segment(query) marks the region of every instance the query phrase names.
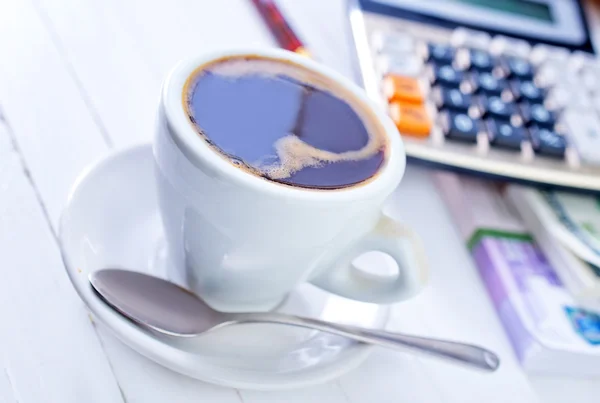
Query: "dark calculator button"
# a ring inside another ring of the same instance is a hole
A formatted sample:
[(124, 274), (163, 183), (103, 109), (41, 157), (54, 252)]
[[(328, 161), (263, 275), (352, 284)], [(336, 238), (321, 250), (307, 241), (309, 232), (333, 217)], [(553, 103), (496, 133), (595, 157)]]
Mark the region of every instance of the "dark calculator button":
[(565, 138), (551, 130), (542, 127), (534, 126), (529, 128), (529, 137), (535, 152), (543, 155), (555, 157), (563, 157), (565, 153), (567, 142)]
[(509, 149), (520, 150), (522, 141), (525, 139), (526, 135), (525, 129), (519, 126), (514, 126), (509, 121), (494, 119), (488, 119), (486, 122), (486, 127), (490, 140), (490, 144), (494, 146)]
[(554, 126), (556, 119), (555, 114), (547, 109), (541, 104), (537, 104), (522, 103), (520, 107), (523, 120), (527, 126), (535, 125), (546, 128), (550, 129)]
[(500, 96), (489, 96), (483, 95), (478, 97), (478, 102), (482, 117), (495, 117), (504, 119), (509, 120), (511, 116), (516, 114), (518, 111), (515, 103), (510, 102), (506, 102), (502, 100)]
[(472, 103), (472, 96), (464, 93), (457, 88), (448, 88), (440, 87), (435, 91), (439, 91), (439, 99), (437, 103), (438, 108), (443, 109), (448, 109), (465, 112), (466, 113), (470, 107)]
[(487, 52), (482, 50), (475, 49), (471, 49), (469, 52), (470, 65), (470, 69), (480, 71), (485, 71), (487, 72), (492, 71), (495, 65), (495, 61), (494, 57)]
[(447, 87), (453, 87), (458, 88), (460, 84), (464, 78), (464, 73), (457, 70), (450, 65), (444, 65), (440, 66), (435, 66), (433, 69), (433, 76), (434, 84), (440, 84)]
[(531, 103), (543, 103), (545, 96), (544, 90), (534, 84), (533, 81), (528, 80), (526, 81), (515, 80), (511, 82), (511, 90), (513, 94), (515, 100), (520, 101), (527, 101)]
[(471, 83), (477, 93), (483, 93), (491, 95), (500, 95), (508, 86), (506, 80), (495, 77), (489, 72), (484, 72), (480, 73), (473, 73), (471, 76)]
[(454, 58), (456, 50), (451, 46), (440, 44), (429, 44), (428, 49), (429, 59), (437, 64), (451, 64)]
[(477, 139), (477, 134), (479, 130), (479, 122), (471, 118), (465, 113), (461, 113), (445, 112), (446, 118), (444, 122), (444, 132), (447, 138), (454, 140), (457, 140), (476, 143)]
[(508, 57), (502, 60), (502, 64), (503, 70), (506, 76), (513, 78), (518, 78), (524, 80), (531, 79), (534, 75), (534, 71), (533, 67), (529, 62), (524, 59), (516, 57)]

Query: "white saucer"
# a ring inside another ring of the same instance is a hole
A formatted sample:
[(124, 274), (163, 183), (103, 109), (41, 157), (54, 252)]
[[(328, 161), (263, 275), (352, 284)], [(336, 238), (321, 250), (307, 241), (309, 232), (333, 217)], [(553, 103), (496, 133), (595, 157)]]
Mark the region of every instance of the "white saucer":
[[(323, 333), (276, 325), (241, 325), (220, 330), (184, 343), (171, 339), (167, 339), (142, 330), (107, 307), (93, 292), (88, 282), (88, 273), (101, 268), (116, 267), (142, 271), (168, 278), (169, 257), (165, 247), (157, 205), (151, 145), (143, 145), (113, 154), (92, 166), (79, 178), (73, 188), (61, 220), (60, 241), (66, 270), (77, 292), (95, 316), (115, 333), (122, 341), (141, 354), (175, 371), (205, 381), (226, 386), (249, 389), (280, 389), (296, 387), (328, 381), (359, 365), (367, 356), (372, 347)], [(354, 301), (329, 294), (310, 285), (302, 285), (292, 293), (279, 310), (344, 323), (348, 323), (375, 328), (383, 328), (388, 320), (388, 308)], [(180, 283), (179, 279), (170, 279)]]

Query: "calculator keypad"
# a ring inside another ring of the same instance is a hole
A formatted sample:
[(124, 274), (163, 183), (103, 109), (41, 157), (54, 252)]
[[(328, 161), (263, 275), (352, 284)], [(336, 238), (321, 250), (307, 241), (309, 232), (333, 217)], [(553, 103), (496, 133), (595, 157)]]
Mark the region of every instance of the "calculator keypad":
[(477, 120), (464, 113), (448, 112), (442, 113), (442, 123), (445, 136), (450, 139), (459, 141), (476, 143), (477, 139), (477, 135), (480, 128), (480, 122)]
[(387, 100), (390, 102), (403, 102), (420, 104), (424, 102), (425, 96), (421, 85), (418, 79), (412, 77), (393, 74), (388, 74), (383, 83), (383, 90)]
[(490, 143), (494, 146), (517, 151), (520, 151), (522, 143), (526, 138), (526, 132), (524, 128), (520, 126), (516, 126), (510, 123), (510, 121), (499, 119), (488, 119), (486, 122), (486, 129)]
[(586, 111), (576, 110), (567, 110), (563, 116), (563, 122), (566, 127), (568, 133), (577, 134), (571, 136), (570, 140), (575, 146), (582, 160), (591, 165), (600, 165), (600, 120), (597, 113), (591, 110)]
[(402, 133), (414, 137), (420, 137), (424, 138), (428, 137), (432, 128), (432, 122), (426, 109), (423, 105), (400, 102), (392, 102), (389, 106), (389, 112), (392, 118), (396, 123), (398, 130)]
[(529, 80), (522, 81), (518, 80), (515, 80), (510, 83), (511, 90), (514, 100), (519, 101), (524, 101), (534, 103), (543, 103), (545, 99), (546, 95), (544, 90), (536, 85), (533, 81)]
[(447, 88), (440, 86), (433, 89), (436, 106), (440, 109), (447, 109), (459, 111), (466, 113), (473, 104), (472, 96), (463, 92), (457, 88)]
[(417, 77), (422, 72), (423, 66), (423, 62), (421, 58), (414, 56), (385, 55), (378, 58), (378, 65), (381, 70), (391, 74), (413, 77)]
[(562, 136), (551, 130), (544, 127), (532, 126), (529, 131), (531, 143), (536, 153), (547, 156), (563, 158), (567, 145), (566, 139)]
[(492, 71), (496, 64), (494, 57), (488, 52), (483, 50), (477, 49), (468, 49), (469, 61), (469, 66), (470, 70), (490, 72)]
[(483, 95), (478, 97), (480, 112), (481, 116), (485, 118), (491, 117), (510, 120), (512, 116), (518, 113), (517, 105), (511, 101), (505, 102), (501, 97), (496, 95), (490, 96)]
[(437, 124), (441, 127), (444, 139), (449, 142), (476, 143), (482, 132), (490, 147), (517, 153), (523, 149), (522, 145), (528, 141), (535, 155), (541, 157), (564, 158), (568, 147), (575, 149), (581, 162), (600, 166), (600, 125), (600, 63), (585, 54), (572, 55), (564, 49), (541, 45), (532, 48), (525, 42), (504, 37), (491, 37), (485, 33), (461, 28), (452, 33), (450, 42), (425, 41), (410, 34), (379, 35), (375, 44), (379, 70), (383, 76), (383, 93), (390, 106), (390, 111), (401, 133), (426, 139)]
[(550, 111), (543, 105), (538, 103), (532, 104), (525, 102), (520, 105), (521, 115), (525, 124), (528, 126), (532, 126), (535, 125), (546, 128), (551, 129), (555, 126), (556, 120), (554, 112)]
[(517, 57), (507, 57), (502, 59), (501, 66), (504, 76), (511, 78), (515, 78), (525, 80), (529, 80), (533, 78), (534, 72), (533, 66), (525, 59)]
[(436, 44), (428, 44), (428, 59), (433, 62), (437, 64), (451, 64), (454, 60), (456, 49), (450, 45)]
[(508, 84), (506, 80), (502, 78), (496, 76), (490, 72), (485, 72), (479, 73), (475, 72), (470, 75), (470, 82), (472, 91), (476, 93), (481, 93), (491, 95), (501, 95), (504, 90), (508, 89)]
[(465, 77), (464, 72), (458, 70), (451, 65), (446, 64), (432, 67), (431, 80), (433, 85), (439, 85), (458, 88), (463, 81)]

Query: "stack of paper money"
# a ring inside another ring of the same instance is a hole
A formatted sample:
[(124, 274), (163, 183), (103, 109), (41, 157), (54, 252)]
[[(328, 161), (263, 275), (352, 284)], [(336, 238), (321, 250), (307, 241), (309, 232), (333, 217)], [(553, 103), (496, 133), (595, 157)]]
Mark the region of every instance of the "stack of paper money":
[(600, 233), (600, 211), (593, 197), (551, 193), (511, 185), (499, 186), (486, 181), (470, 177), (463, 177), (450, 173), (435, 174), (439, 191), (454, 219), (505, 329), (524, 368), (530, 372), (566, 375), (600, 376), (600, 320), (598, 274), (594, 265), (600, 263), (599, 255), (600, 245), (596, 234)]
[(506, 195), (547, 257), (563, 283), (580, 305), (600, 312), (600, 201), (596, 196), (553, 191), (545, 191), (512, 185), (507, 188)]

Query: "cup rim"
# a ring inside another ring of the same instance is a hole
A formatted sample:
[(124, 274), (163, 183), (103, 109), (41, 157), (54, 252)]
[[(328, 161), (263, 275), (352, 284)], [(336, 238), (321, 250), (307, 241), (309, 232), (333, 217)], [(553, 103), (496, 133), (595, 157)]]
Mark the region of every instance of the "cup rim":
[[(383, 193), (390, 193), (396, 187), (403, 175), (406, 163), (404, 146), (396, 126), (383, 110), (367, 97), (366, 93), (352, 82), (333, 70), (301, 55), (281, 49), (245, 48), (209, 52), (180, 61), (170, 72), (163, 84), (160, 104), (165, 116), (169, 134), (179, 149), (192, 164), (210, 175), (248, 189), (262, 192), (271, 196), (292, 199), (328, 201), (348, 201), (366, 198)], [(259, 177), (234, 166), (212, 149), (199, 135), (185, 112), (182, 102), (182, 96), (185, 85), (189, 77), (198, 67), (223, 58), (253, 56), (284, 60), (311, 70), (345, 88), (379, 121), (385, 132), (389, 149), (386, 163), (370, 181), (340, 189), (315, 189), (291, 186)]]

